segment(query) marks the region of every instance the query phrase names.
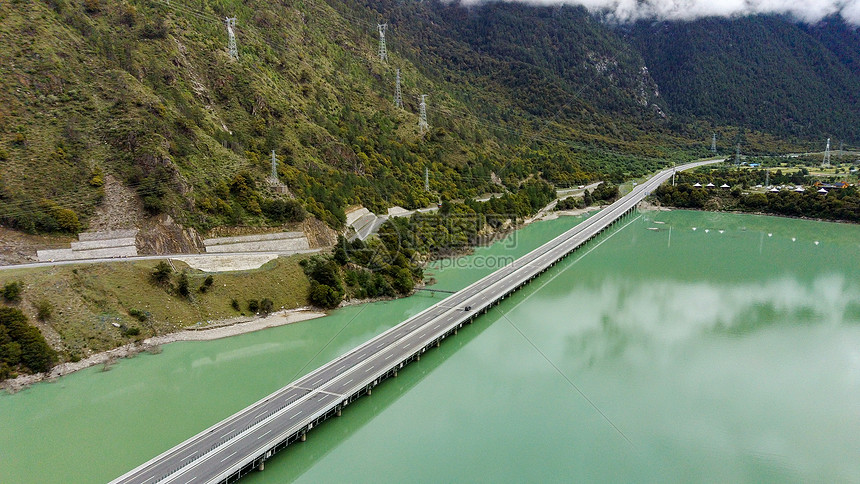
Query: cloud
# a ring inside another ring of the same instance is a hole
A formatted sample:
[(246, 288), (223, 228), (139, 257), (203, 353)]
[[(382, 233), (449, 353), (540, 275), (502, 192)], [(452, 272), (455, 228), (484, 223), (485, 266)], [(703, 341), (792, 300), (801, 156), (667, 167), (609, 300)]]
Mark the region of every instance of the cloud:
[[(608, 14), (610, 18), (622, 22), (627, 22), (643, 19), (678, 20), (692, 20), (697, 18), (713, 16), (728, 17), (755, 14), (788, 14), (806, 22), (816, 22), (826, 16), (839, 13), (847, 21), (856, 25), (860, 24), (860, 0), (503, 0), (543, 6), (554, 5), (573, 5), (582, 6), (593, 12)], [(464, 0), (463, 3), (469, 5), (484, 3), (484, 0)]]

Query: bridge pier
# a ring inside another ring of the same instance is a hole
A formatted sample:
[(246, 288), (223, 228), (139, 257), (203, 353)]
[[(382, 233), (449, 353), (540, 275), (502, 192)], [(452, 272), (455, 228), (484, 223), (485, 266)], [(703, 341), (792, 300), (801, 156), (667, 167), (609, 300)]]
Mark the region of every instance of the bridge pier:
[(306, 440), (306, 433), (302, 433), (300, 439), (301, 442), (305, 442)]
[(263, 471), (265, 467), (265, 459), (261, 461), (258, 467), (259, 472), (260, 471)]

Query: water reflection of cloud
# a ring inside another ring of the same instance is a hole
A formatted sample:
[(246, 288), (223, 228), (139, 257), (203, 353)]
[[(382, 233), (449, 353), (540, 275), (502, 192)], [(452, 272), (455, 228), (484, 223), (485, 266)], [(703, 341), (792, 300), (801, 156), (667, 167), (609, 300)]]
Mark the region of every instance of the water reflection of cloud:
[[(860, 450), (856, 435), (860, 428), (860, 348), (860, 313), (857, 309), (858, 282), (841, 274), (823, 273), (808, 282), (788, 278), (767, 280), (757, 284), (732, 285), (704, 282), (690, 284), (664, 280), (641, 286), (632, 280), (611, 278), (598, 285), (572, 286), (564, 300), (535, 297), (508, 316), (548, 358), (601, 407), (641, 448), (658, 449), (651, 456), (673, 472), (724, 482), (741, 482), (810, 480), (859, 482), (860, 470), (854, 458)], [(558, 379), (547, 363), (527, 350), (494, 360), (513, 375), (531, 374), (534, 381)]]
[(677, 345), (706, 334), (729, 335), (739, 337), (776, 325), (837, 325), (860, 322), (852, 305), (860, 289), (841, 274), (821, 274), (810, 284), (803, 284), (794, 279), (778, 279), (751, 285), (719, 285), (706, 282), (681, 284), (673, 281), (657, 281), (647, 284), (639, 284), (631, 280), (618, 279), (606, 280), (599, 286), (573, 288), (562, 303), (563, 309), (553, 311), (546, 317), (556, 324), (542, 326), (542, 330), (557, 332), (552, 340), (564, 343), (559, 352), (592, 362), (605, 355), (612, 356), (635, 347), (658, 348)]

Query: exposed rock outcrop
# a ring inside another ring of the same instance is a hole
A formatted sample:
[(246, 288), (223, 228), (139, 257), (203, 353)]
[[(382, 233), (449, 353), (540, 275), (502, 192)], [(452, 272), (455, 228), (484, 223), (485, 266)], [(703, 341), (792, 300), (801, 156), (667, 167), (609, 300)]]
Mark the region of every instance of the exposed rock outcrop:
[(177, 223), (168, 215), (161, 215), (142, 222), (140, 231), (137, 236), (136, 243), (139, 254), (150, 255), (200, 253), (205, 251), (203, 240), (194, 228), (187, 228)]

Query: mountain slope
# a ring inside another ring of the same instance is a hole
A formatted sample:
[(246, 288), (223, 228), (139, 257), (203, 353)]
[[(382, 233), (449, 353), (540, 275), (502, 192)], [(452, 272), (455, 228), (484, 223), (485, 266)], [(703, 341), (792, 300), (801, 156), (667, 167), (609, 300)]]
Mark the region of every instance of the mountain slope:
[(630, 39), (641, 51), (670, 108), (683, 117), (707, 119), (720, 124), (733, 124), (786, 136), (815, 137), (832, 137), (852, 141), (860, 138), (860, 106), (857, 95), (860, 84), (856, 63), (856, 53), (860, 44), (856, 34), (843, 27), (841, 37), (825, 26), (804, 26), (779, 16), (752, 16), (734, 19), (709, 18), (688, 22), (639, 22), (630, 31)]
[[(694, 57), (671, 45), (679, 24), (665, 27), (671, 33), (645, 43), (646, 26), (636, 26), (631, 45), (624, 32), (600, 22), (581, 8), (531, 7), (501, 3), (470, 7), (433, 1), (410, 3), (376, 0), (367, 3), (281, 0), (170, 0), (13, 0), (0, 9), (0, 33), (6, 40), (0, 57), (0, 222), (25, 231), (74, 232), (84, 229), (102, 200), (108, 175), (132, 190), (150, 215), (167, 213), (183, 224), (203, 231), (217, 226), (278, 225), (301, 218), (304, 210), (334, 227), (342, 226), (345, 206), (360, 203), (378, 212), (394, 204), (414, 208), (446, 199), (465, 198), (486, 192), (520, 191), (534, 178), (567, 187), (598, 179), (617, 181), (705, 153), (714, 123), (727, 133), (741, 131), (736, 126), (782, 134), (796, 141), (845, 126), (855, 115), (853, 100), (838, 97), (856, 82), (846, 65), (853, 59), (850, 48), (825, 57), (824, 67), (805, 60), (825, 49), (826, 40), (776, 18), (746, 20), (753, 26), (726, 21), (703, 25), (719, 36), (738, 36), (749, 51), (757, 37), (788, 39), (752, 50), (763, 68), (742, 72), (724, 52), (709, 53), (732, 68), (713, 74), (703, 70), (672, 77), (672, 63), (695, 67)], [(752, 85), (762, 75), (779, 80), (768, 102), (760, 102)], [(804, 118), (807, 109), (824, 101), (841, 107), (837, 117)], [(239, 59), (229, 57), (224, 17), (235, 17)], [(389, 57), (385, 63), (377, 57), (377, 22), (387, 22)], [(751, 149), (775, 150), (779, 141), (759, 132), (747, 132)], [(418, 94), (428, 94), (429, 133), (417, 128)], [(773, 77), (773, 64), (785, 57), (789, 71), (805, 72), (801, 80)], [(404, 110), (392, 105), (395, 69), (403, 74)], [(277, 171), (289, 194), (268, 183), (271, 151), (278, 156)], [(705, 35), (689, 31), (683, 41), (706, 51)], [(737, 81), (745, 88), (724, 102), (721, 91)], [(424, 170), (429, 171), (430, 191), (424, 191)], [(786, 100), (791, 92), (801, 93), (801, 100)]]
[[(392, 45), (388, 64), (376, 58), (375, 12), (352, 4), (353, 10), (337, 12), (321, 1), (300, 3), (256, 1), (164, 2), (85, 0), (49, 0), (45, 2), (16, 1), (1, 13), (7, 46), (0, 50), (3, 128), (0, 132), (0, 215), (6, 224), (26, 230), (74, 232), (86, 226), (86, 220), (101, 200), (105, 175), (113, 175), (135, 190), (150, 214), (169, 212), (185, 224), (204, 229), (217, 225), (278, 224), (295, 215), (266, 184), (271, 150), (279, 155), (278, 174), (305, 209), (335, 227), (343, 222), (343, 206), (359, 202), (379, 211), (390, 205), (422, 206), (441, 198), (460, 198), (494, 190), (493, 171), (515, 192), (522, 180), (548, 166), (556, 171), (553, 181), (570, 184), (611, 176), (619, 178), (650, 169), (683, 141), (664, 135), (661, 148), (635, 139), (646, 134), (636, 117), (651, 117), (624, 94), (627, 85), (581, 80), (569, 73), (582, 61), (565, 56), (524, 58), (526, 51), (481, 53), (516, 16), (501, 10), (494, 30), (478, 34), (481, 22), (460, 25), (469, 43), (443, 34), (463, 10), (438, 4), (408, 6), (443, 22), (408, 44), (400, 43), (397, 16), (392, 14)], [(431, 93), (431, 133), (418, 133), (416, 94)], [(239, 60), (231, 59), (226, 50), (225, 16), (236, 16)], [(403, 70), (406, 110), (396, 109), (391, 102), (395, 66)], [(592, 42), (592, 48), (612, 57), (619, 43), (599, 25), (590, 25), (604, 36)], [(588, 90), (608, 90), (606, 105), (576, 99)], [(565, 9), (566, 22), (593, 22), (579, 11)], [(612, 103), (622, 105), (631, 116), (614, 119)], [(430, 169), (432, 193), (423, 191), (424, 168)], [(550, 17), (543, 31), (558, 28)], [(631, 61), (633, 76), (638, 76), (638, 61)], [(420, 32), (421, 19), (410, 28)], [(466, 70), (473, 61), (479, 70)]]

